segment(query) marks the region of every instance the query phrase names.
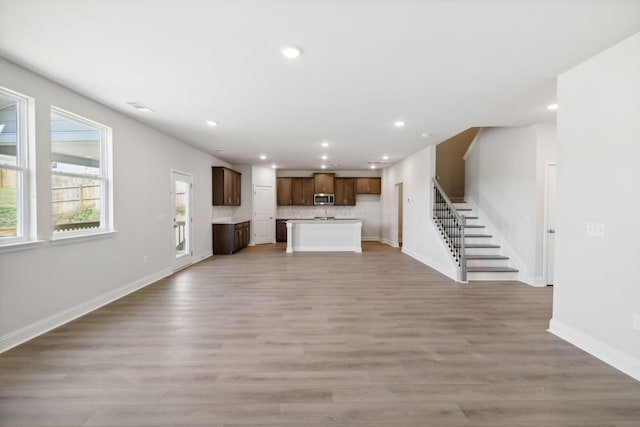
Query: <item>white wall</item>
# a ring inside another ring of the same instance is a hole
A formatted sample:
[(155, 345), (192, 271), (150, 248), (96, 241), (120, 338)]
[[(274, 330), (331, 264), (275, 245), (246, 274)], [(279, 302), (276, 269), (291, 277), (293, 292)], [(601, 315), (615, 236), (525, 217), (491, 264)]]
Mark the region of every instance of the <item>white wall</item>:
[(495, 235), (496, 243), (500, 244), (505, 255), (510, 256), (512, 263), (520, 270), (519, 279), (530, 284), (543, 285), (544, 281), (542, 268), (544, 232), (544, 176), (546, 163), (555, 161), (555, 126), (549, 123), (523, 127), (484, 128), (466, 156), (466, 199), (479, 210), (482, 224), (489, 225)]
[[(211, 174), (210, 167), (217, 159), (49, 81), (0, 58), (0, 73), (3, 86), (34, 98), (36, 105), (37, 214), (38, 238), (47, 241), (40, 248), (0, 254), (0, 352), (68, 320), (170, 273), (172, 260), (171, 233), (170, 171), (173, 169), (194, 174), (194, 255), (196, 260), (211, 254)], [(114, 185), (114, 215), (117, 234), (108, 238), (54, 245), (49, 242), (52, 231), (51, 219), (49, 111), (51, 104), (111, 127), (113, 131)], [(148, 263), (143, 263), (143, 256), (148, 256)], [(157, 219), (164, 214), (165, 220)]]
[[(640, 330), (633, 329), (633, 314), (640, 316), (640, 288), (637, 266), (640, 255), (640, 203), (638, 187), (640, 172), (638, 167), (640, 122), (640, 32), (561, 75), (558, 82), (558, 137), (556, 266), (555, 275), (553, 318), (550, 323), (551, 331), (640, 380)], [(605, 237), (586, 236), (586, 227), (589, 222), (605, 224)]]
[(457, 270), (451, 256), (444, 246), (443, 242), (432, 221), (432, 198), (431, 181), (435, 173), (435, 146), (430, 146), (383, 170), (382, 179), (382, 192), (381, 196), (382, 212), (381, 229), (382, 241), (394, 246), (398, 245), (397, 226), (398, 207), (396, 191), (396, 184), (403, 183), (403, 240), (402, 251), (448, 276), (457, 280)]

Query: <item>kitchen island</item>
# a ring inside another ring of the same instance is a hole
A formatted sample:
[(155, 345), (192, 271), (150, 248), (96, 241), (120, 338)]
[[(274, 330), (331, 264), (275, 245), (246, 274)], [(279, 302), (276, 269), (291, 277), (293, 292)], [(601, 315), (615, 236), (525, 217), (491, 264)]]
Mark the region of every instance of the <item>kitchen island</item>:
[(358, 219), (310, 219), (304, 220), (287, 220), (287, 253), (300, 252), (335, 252), (337, 251), (362, 253), (361, 244), (361, 235), (362, 221)]

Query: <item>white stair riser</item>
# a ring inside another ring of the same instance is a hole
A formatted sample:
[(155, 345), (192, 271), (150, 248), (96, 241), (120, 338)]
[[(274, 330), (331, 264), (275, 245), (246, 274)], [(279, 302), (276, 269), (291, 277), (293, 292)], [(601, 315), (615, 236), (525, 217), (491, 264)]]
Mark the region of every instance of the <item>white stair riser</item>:
[(466, 248), (465, 253), (468, 254), (485, 255), (500, 254), (500, 248)]
[(509, 265), (508, 259), (486, 260), (477, 260), (467, 259), (466, 264), (469, 267), (508, 267)]
[(492, 244), (492, 238), (490, 237), (467, 237), (466, 235), (465, 240), (465, 244)]
[(509, 281), (518, 279), (518, 273), (512, 272), (505, 273), (485, 272), (467, 272), (467, 281)]

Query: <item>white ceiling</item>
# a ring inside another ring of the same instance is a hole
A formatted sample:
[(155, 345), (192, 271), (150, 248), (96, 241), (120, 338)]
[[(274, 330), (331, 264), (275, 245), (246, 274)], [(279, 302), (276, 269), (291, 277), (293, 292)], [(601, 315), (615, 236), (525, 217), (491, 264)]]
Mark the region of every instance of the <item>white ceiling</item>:
[[(233, 164), (274, 164), (287, 169), (319, 169), (323, 152), (342, 169), (367, 169), (367, 162), (388, 154), (392, 163), (430, 144), (435, 144), (473, 126), (509, 126), (554, 120), (546, 106), (555, 100), (555, 76), (640, 30), (640, 0), (311, 0), (0, 0), (0, 55)], [(301, 46), (305, 53), (296, 61), (283, 59), (278, 50), (287, 43)], [(154, 113), (140, 113), (123, 103), (134, 99), (150, 107)], [(394, 120), (406, 120), (404, 129), (393, 128)], [(207, 127), (205, 120), (220, 122), (217, 128)], [(332, 144), (326, 150), (319, 145), (324, 139)], [(262, 152), (269, 157), (264, 162), (257, 159)], [(424, 131), (434, 135), (422, 139)]]

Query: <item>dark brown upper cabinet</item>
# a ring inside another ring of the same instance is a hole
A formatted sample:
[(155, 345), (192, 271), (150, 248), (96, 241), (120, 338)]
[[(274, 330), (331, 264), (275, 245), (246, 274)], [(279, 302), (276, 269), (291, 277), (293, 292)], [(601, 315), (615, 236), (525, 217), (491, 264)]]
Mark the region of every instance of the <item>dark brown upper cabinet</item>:
[(212, 198), (214, 206), (241, 206), (241, 175), (240, 173), (225, 167), (212, 167)]
[(334, 180), (335, 174), (331, 173), (314, 173), (314, 193), (319, 193), (334, 194)]
[(356, 178), (335, 178), (334, 182), (335, 196), (335, 200), (334, 204), (341, 206), (352, 206), (356, 204), (356, 195), (355, 191), (356, 187)]
[(313, 199), (314, 191), (314, 178), (292, 178), (291, 193), (292, 205), (303, 206), (312, 206), (314, 203)]
[(375, 177), (371, 177), (369, 178), (356, 178), (356, 194), (381, 194), (381, 178)]
[(292, 184), (293, 178), (283, 177), (278, 177), (276, 181), (277, 183), (277, 205), (282, 206), (287, 206), (293, 204), (292, 193)]

